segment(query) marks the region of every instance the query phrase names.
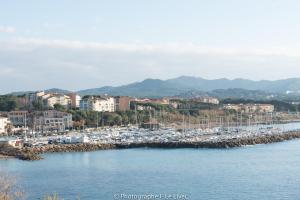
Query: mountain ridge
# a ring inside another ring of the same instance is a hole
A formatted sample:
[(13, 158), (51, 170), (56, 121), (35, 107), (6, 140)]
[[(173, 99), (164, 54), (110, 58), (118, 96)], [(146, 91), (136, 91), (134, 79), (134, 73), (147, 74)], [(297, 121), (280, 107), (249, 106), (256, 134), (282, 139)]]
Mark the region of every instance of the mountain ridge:
[[(198, 77), (190, 76), (181, 76), (179, 77), (165, 80), (155, 79), (146, 79), (143, 81), (117, 87), (110, 87), (110, 89), (105, 91), (107, 93), (105, 94), (116, 95), (143, 96), (172, 96), (180, 94), (189, 91), (193, 90), (207, 92), (220, 89), (226, 90), (227, 89), (237, 89), (263, 91), (269, 93), (279, 93), (284, 94), (289, 91), (292, 91), (297, 94), (300, 90), (300, 78), (294, 78), (278, 80), (261, 80), (257, 81), (239, 78), (235, 79), (229, 79), (225, 78), (215, 79), (211, 80)], [(95, 89), (90, 89), (78, 91), (78, 93), (83, 94), (102, 94), (103, 88), (93, 88)]]
[[(300, 78), (293, 78), (277, 80), (260, 80), (258, 81), (240, 78), (234, 79), (221, 78), (219, 79), (205, 79), (200, 77), (190, 76), (181, 76), (179, 77), (165, 80), (148, 78), (142, 81), (119, 86), (107, 86), (76, 91), (81, 95), (103, 95), (105, 94), (117, 96), (118, 95), (142, 97), (152, 97), (175, 96), (191, 91), (199, 91), (207, 93), (214, 93), (211, 91), (220, 90), (227, 90), (232, 92), (233, 91), (228, 89), (242, 89), (243, 94), (248, 89), (250, 94), (254, 91), (260, 91), (259, 93), (263, 92), (269, 95), (272, 94), (285, 94), (290, 93), (300, 95)], [(68, 93), (72, 91), (55, 88), (44, 90), (59, 93)], [(222, 91), (224, 94), (226, 91)], [(19, 94), (21, 92), (15, 92)]]

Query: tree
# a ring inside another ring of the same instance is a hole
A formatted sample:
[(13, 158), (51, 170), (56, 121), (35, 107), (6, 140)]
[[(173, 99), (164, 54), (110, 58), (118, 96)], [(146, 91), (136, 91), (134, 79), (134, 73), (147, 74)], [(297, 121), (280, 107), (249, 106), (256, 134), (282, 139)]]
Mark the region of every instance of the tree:
[(0, 111), (9, 111), (16, 110), (18, 107), (17, 103), (17, 99), (16, 96), (8, 95), (4, 95), (0, 96)]
[(65, 111), (66, 110), (65, 106), (62, 105), (57, 103), (58, 104), (54, 104), (54, 109), (60, 111)]
[(33, 102), (32, 103), (33, 109), (36, 110), (43, 110), (43, 103), (40, 101), (35, 101)]

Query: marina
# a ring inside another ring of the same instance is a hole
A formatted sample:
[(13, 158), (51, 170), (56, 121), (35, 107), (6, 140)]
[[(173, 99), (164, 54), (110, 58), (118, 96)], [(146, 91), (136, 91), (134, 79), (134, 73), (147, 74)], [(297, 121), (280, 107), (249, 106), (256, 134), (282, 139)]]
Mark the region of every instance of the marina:
[(43, 158), (42, 154), (46, 153), (63, 152), (83, 152), (112, 149), (145, 148), (229, 148), (260, 144), (265, 144), (300, 138), (300, 123), (289, 123), (285, 124), (262, 125), (254, 127), (237, 127), (223, 128), (217, 127), (210, 129), (193, 129), (177, 130), (170, 128), (161, 128), (157, 130), (152, 130), (133, 127), (109, 128), (95, 130), (95, 129), (86, 130), (83, 132), (71, 132), (61, 135), (55, 133), (47, 136), (42, 136), (38, 137), (26, 134), (26, 138), (2, 138), (0, 142), (2, 144), (0, 154), (4, 157), (14, 157), (23, 160), (39, 160)]
[(61, 135), (54, 134), (50, 136), (26, 138), (24, 145), (27, 146), (41, 146), (49, 144), (74, 144), (81, 143), (104, 144), (128, 144), (151, 143), (171, 143), (177, 142), (181, 143), (190, 142), (202, 142), (221, 141), (240, 138), (254, 137), (257, 136), (285, 134), (287, 132), (294, 131), (296, 132), (300, 130), (300, 123), (289, 123), (285, 124), (259, 125), (255, 126), (225, 127), (218, 127), (202, 129), (183, 129), (178, 130), (171, 128), (161, 128), (157, 130), (152, 130), (133, 127), (105, 128), (94, 130), (96, 129), (88, 129), (83, 132), (68, 132), (67, 134)]

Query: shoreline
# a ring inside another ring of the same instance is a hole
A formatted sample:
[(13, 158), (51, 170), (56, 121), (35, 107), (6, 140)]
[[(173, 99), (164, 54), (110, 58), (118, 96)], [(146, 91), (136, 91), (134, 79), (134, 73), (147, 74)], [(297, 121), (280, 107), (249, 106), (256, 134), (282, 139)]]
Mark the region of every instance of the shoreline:
[(12, 147), (6, 146), (0, 147), (0, 159), (17, 158), (21, 160), (39, 160), (43, 159), (41, 154), (47, 153), (70, 152), (88, 152), (101, 150), (118, 149), (143, 148), (160, 148), (164, 149), (181, 148), (211, 148), (222, 149), (240, 147), (250, 145), (275, 143), (300, 138), (300, 132), (291, 131), (286, 133), (278, 134), (255, 136), (250, 136), (237, 138), (213, 140), (208, 141), (186, 142), (166, 142), (160, 143), (156, 142), (148, 143), (131, 143), (127, 144), (123, 143), (115, 144), (93, 144), (89, 143), (69, 144), (49, 144), (44, 146), (36, 147), (25, 147), (18, 149)]

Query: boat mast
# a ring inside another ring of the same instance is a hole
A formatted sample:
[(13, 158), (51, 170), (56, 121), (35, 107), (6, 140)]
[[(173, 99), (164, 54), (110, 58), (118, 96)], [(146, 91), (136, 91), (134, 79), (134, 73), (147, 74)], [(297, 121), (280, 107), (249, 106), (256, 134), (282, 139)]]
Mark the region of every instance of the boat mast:
[(27, 140), (27, 116), (25, 111), (24, 121), (25, 131), (25, 138), (24, 136), (26, 142)]

